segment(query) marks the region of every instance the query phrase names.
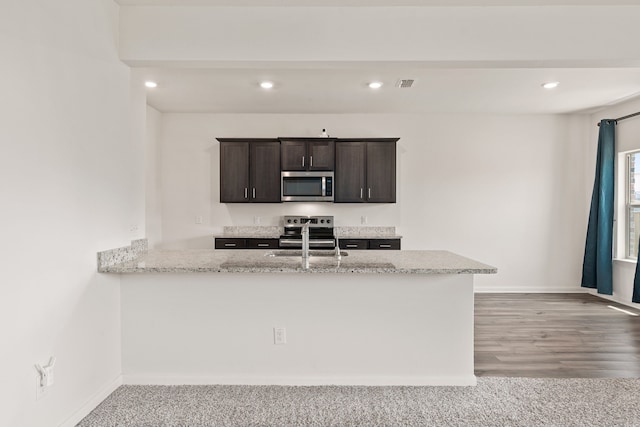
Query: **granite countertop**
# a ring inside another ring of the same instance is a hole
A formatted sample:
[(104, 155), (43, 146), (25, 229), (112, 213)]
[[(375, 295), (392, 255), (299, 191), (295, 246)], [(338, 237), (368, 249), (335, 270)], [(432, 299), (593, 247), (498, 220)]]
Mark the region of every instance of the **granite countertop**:
[(355, 239), (401, 239), (402, 237), (401, 235), (393, 234), (354, 234), (350, 235), (341, 235), (337, 236), (340, 240)]
[[(402, 236), (395, 234), (395, 227), (365, 226), (335, 226), (335, 235), (340, 239), (400, 239)], [(213, 238), (279, 238), (282, 233), (282, 227), (278, 226), (225, 226), (222, 233), (214, 234)]]
[(225, 226), (222, 233), (212, 235), (215, 238), (273, 238), (278, 239), (282, 233), (282, 227), (276, 226)]
[[(339, 260), (332, 256), (310, 256), (308, 269), (303, 268), (301, 256), (273, 256), (273, 253), (285, 253), (280, 250), (271, 251), (265, 250), (210, 250), (154, 250), (140, 253), (132, 260), (99, 267), (99, 271), (105, 273), (196, 273), (200, 272), (227, 273), (339, 273), (352, 274), (356, 273), (409, 274), (493, 274), (498, 272), (496, 268), (447, 251), (429, 251), (425, 250), (407, 251), (343, 251), (348, 253)], [(334, 251), (311, 251), (320, 254), (331, 255)]]

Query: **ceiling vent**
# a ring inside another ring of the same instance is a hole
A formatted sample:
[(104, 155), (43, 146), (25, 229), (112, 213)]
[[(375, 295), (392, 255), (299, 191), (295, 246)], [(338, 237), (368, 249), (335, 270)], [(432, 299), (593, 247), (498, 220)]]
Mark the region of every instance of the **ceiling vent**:
[(396, 86), (396, 87), (403, 88), (409, 88), (413, 86), (414, 80), (412, 79), (401, 79), (397, 81)]

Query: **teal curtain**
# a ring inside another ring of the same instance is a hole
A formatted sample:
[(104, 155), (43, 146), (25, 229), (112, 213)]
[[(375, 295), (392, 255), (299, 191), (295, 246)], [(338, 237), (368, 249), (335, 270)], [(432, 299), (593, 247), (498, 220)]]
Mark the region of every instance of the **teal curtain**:
[(612, 280), (613, 219), (614, 205), (614, 174), (615, 152), (615, 130), (616, 124), (615, 120), (602, 120), (600, 124), (595, 179), (591, 203), (587, 233), (581, 287), (597, 289), (598, 293), (611, 295), (613, 291)]
[(636, 265), (635, 275), (634, 282), (634, 286), (632, 298), (632, 302), (636, 303), (640, 303), (640, 267), (639, 269), (640, 261), (640, 250), (639, 252), (638, 262)]

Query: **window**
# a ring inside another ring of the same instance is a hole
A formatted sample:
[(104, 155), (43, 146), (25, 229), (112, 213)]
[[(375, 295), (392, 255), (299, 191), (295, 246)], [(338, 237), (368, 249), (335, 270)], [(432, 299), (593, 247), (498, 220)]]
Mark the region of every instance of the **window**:
[(640, 235), (640, 151), (635, 151), (626, 154), (626, 189), (627, 187), (626, 196), (626, 257), (630, 259), (637, 259), (638, 255), (638, 250)]

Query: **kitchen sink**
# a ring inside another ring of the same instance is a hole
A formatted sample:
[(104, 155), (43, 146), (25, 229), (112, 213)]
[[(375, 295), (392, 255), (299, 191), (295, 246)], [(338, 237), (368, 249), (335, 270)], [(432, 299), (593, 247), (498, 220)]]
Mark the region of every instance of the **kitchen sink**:
[[(271, 251), (265, 254), (265, 256), (276, 257), (302, 257), (302, 250), (278, 250), (276, 251)], [(336, 255), (334, 250), (310, 250), (309, 253), (310, 257), (335, 257)], [(348, 256), (348, 252), (342, 251), (340, 253), (341, 256)]]

